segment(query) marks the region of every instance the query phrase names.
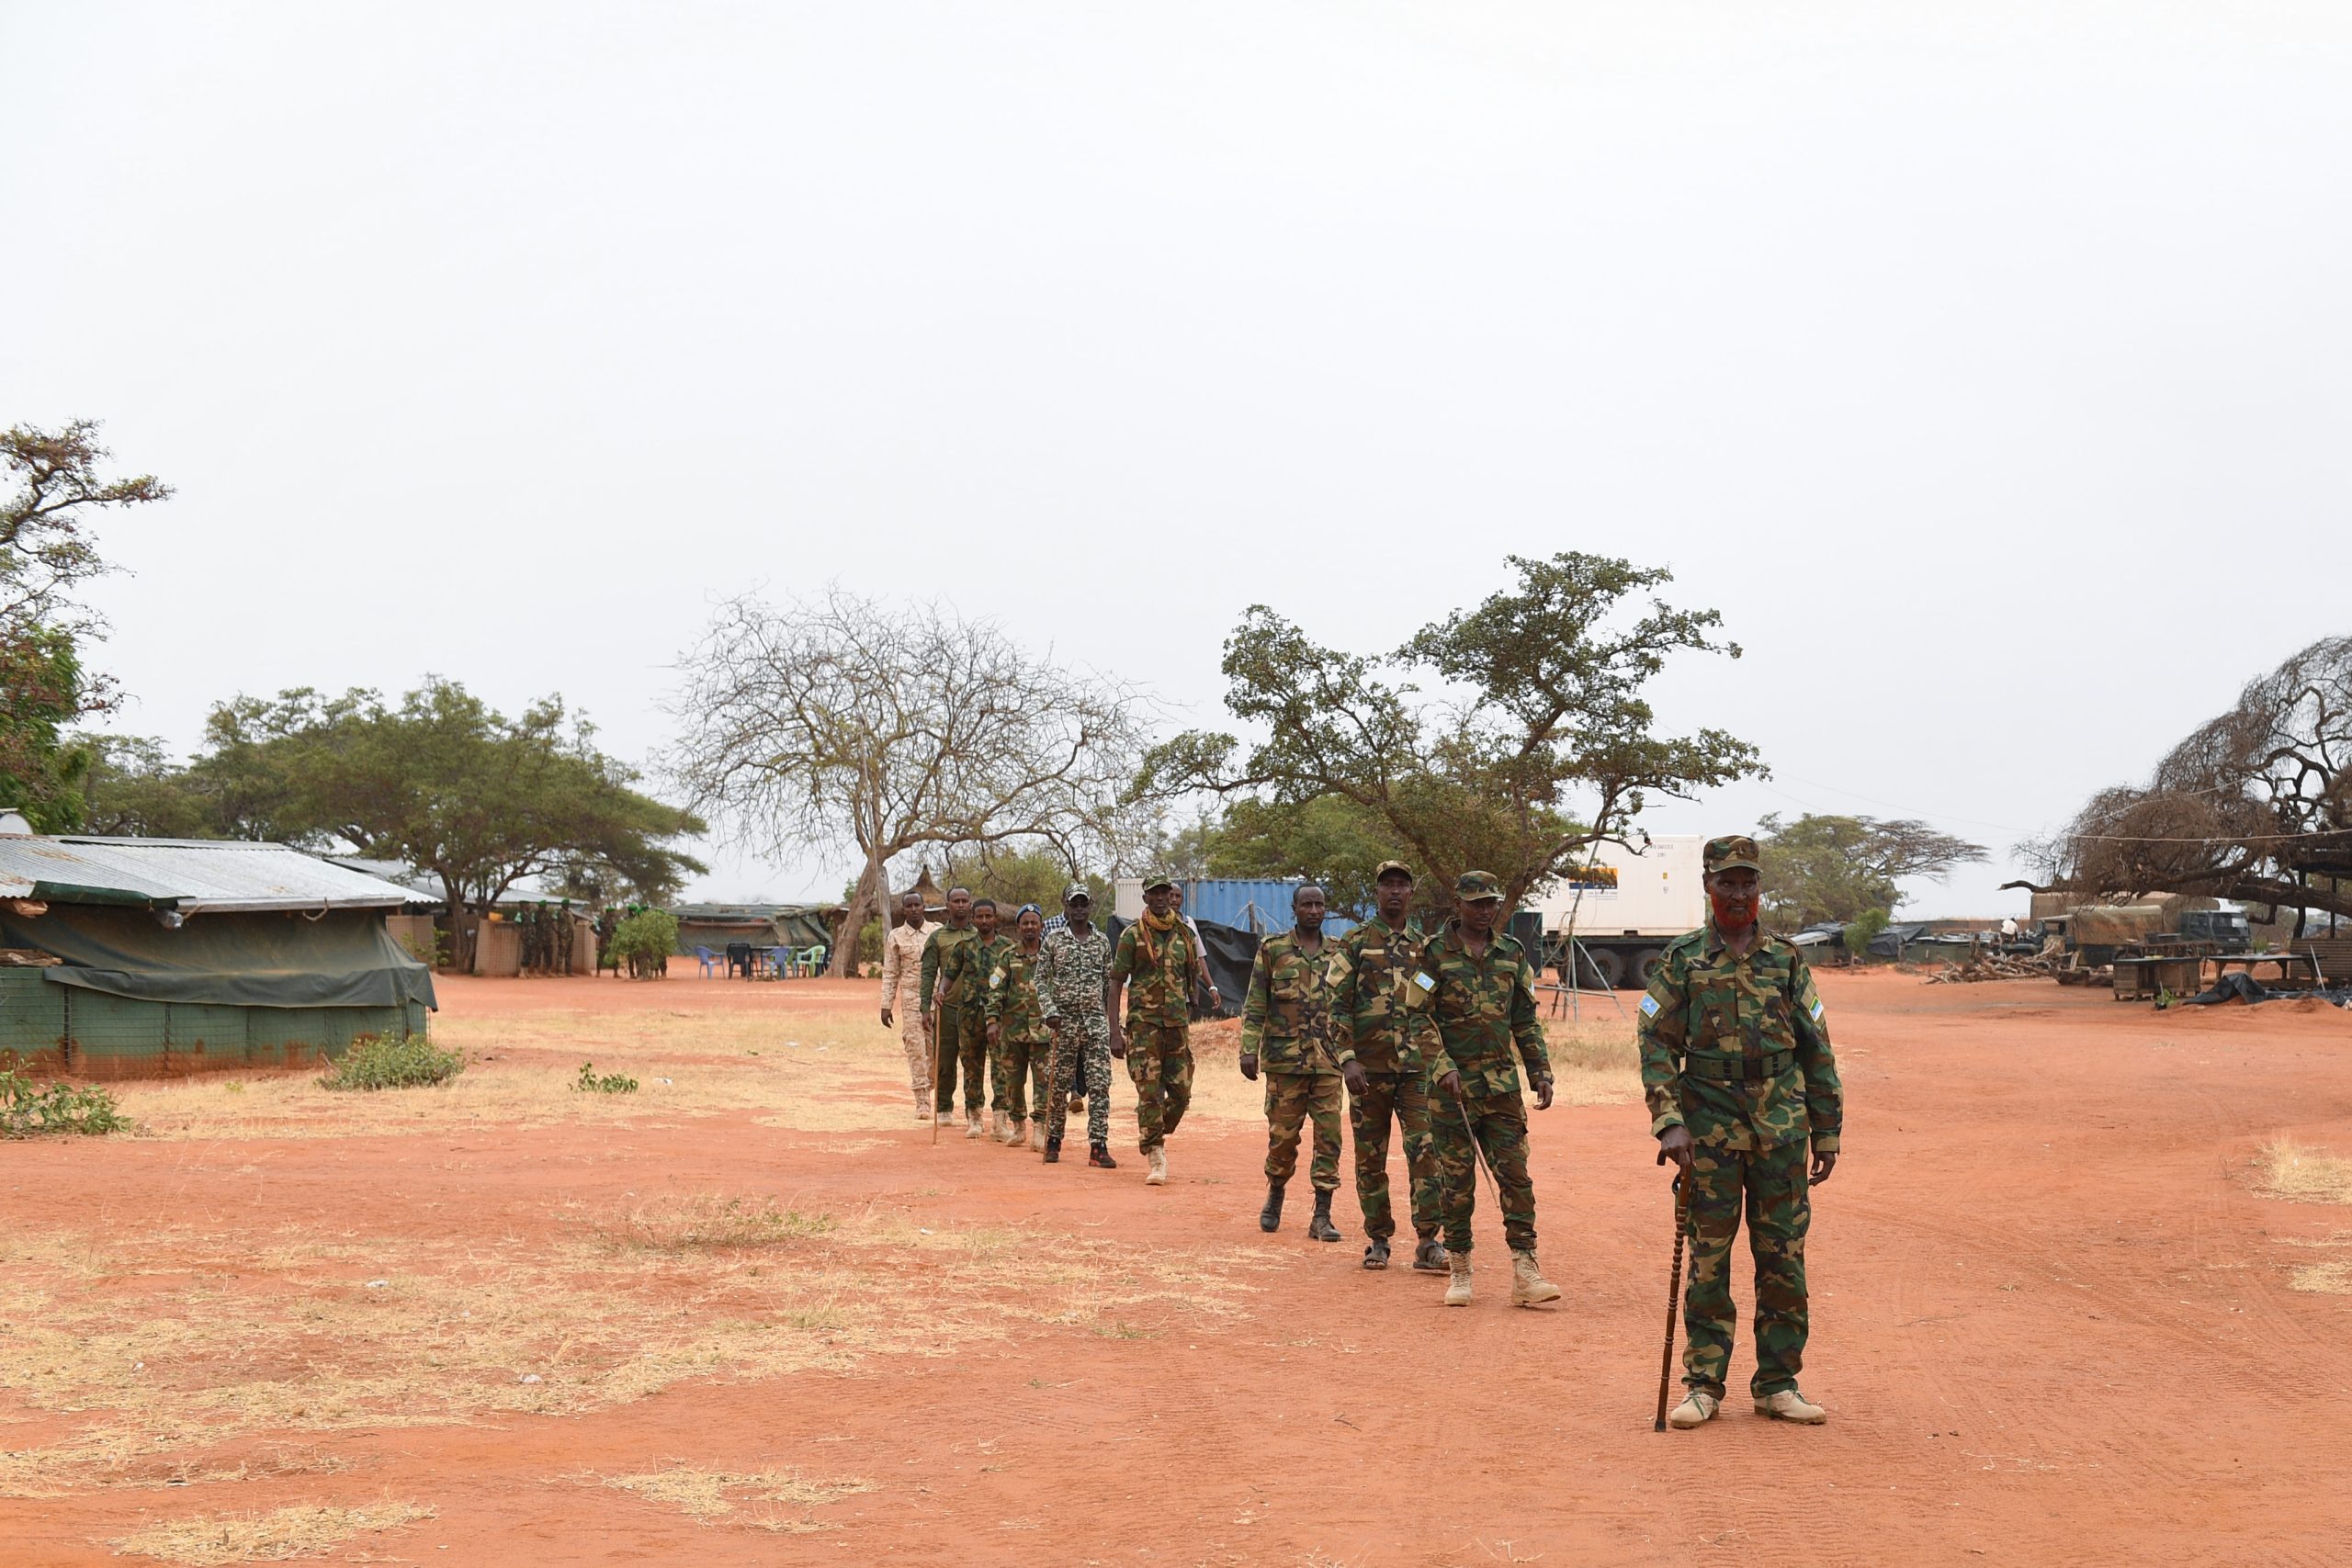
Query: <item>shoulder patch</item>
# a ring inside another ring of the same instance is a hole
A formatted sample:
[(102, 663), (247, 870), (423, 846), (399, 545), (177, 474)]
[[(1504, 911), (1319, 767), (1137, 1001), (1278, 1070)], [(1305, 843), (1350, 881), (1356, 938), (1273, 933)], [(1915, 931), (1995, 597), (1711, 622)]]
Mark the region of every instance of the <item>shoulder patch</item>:
[(1817, 997), (1813, 1002), (1809, 1010), (1813, 1021), (1819, 1022), (1823, 1017), (1825, 1010), (1824, 1004)]
[(1645, 1016), (1656, 1017), (1661, 1009), (1655, 996), (1645, 994), (1639, 1005), (1640, 1011)]
[(1435, 978), (1423, 970), (1416, 970), (1409, 977), (1412, 985), (1425, 994), (1433, 991), (1436, 983)]

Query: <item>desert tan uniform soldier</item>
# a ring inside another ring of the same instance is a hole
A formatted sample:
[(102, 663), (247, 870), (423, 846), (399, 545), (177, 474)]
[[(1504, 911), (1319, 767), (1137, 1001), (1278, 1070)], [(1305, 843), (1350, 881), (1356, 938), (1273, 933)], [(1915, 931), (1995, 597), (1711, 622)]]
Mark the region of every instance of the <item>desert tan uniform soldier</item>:
[(922, 1005), (920, 977), (922, 954), (928, 936), (922, 894), (910, 891), (899, 898), (899, 917), (885, 933), (881, 984), (880, 1021), (885, 1028), (899, 1027), (905, 1052), (917, 1122), (931, 1118), (931, 1051), (925, 1010)]

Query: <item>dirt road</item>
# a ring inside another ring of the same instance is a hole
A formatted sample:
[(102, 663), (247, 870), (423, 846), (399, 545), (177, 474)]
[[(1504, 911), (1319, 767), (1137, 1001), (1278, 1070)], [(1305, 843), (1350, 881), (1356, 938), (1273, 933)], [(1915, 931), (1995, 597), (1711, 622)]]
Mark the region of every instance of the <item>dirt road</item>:
[[(1559, 1310), (1510, 1311), (1496, 1218), (1481, 1195), (1478, 1303), (1449, 1313), (1431, 1276), (1363, 1272), (1352, 1196), (1342, 1193), (1340, 1246), (1304, 1241), (1302, 1201), (1278, 1237), (1256, 1231), (1262, 1128), (1204, 1118), (1171, 1142), (1172, 1183), (1143, 1188), (1125, 1084), (1117, 1096), (1120, 1171), (1105, 1174), (896, 1123), (905, 1090), (877, 1054), (837, 1091), (889, 1108), (890, 1129), (850, 1139), (766, 1123), (755, 1111), (443, 1135), (0, 1145), (10, 1235), (69, 1234), (135, 1254), (197, 1213), (262, 1235), (304, 1225), (491, 1257), (582, 1213), (668, 1193), (775, 1193), (794, 1211), (905, 1224), (903, 1249), (860, 1243), (859, 1321), (896, 1325), (890, 1348), (772, 1376), (684, 1378), (580, 1416), (485, 1412), (462, 1424), (353, 1426), (300, 1434), (310, 1463), (166, 1490), (142, 1471), (47, 1498), (0, 1497), (0, 1562), (115, 1562), (108, 1541), (172, 1513), (413, 1498), (435, 1517), (349, 1546), (378, 1560), (436, 1562), (1352, 1563), (2344, 1563), (2351, 1521), (2352, 1296), (2290, 1288), (2296, 1267), (2352, 1256), (2352, 1210), (2265, 1198), (2253, 1179), (2258, 1148), (2281, 1135), (2352, 1153), (2352, 1017), (2282, 1005), (2154, 1012), (2031, 982), (1930, 987), (1905, 976), (1825, 979), (1850, 1105), (1843, 1165), (1818, 1196), (1810, 1253), (1815, 1325), (1804, 1388), (1834, 1413), (1826, 1428), (1793, 1429), (1747, 1414), (1743, 1343), (1725, 1418), (1696, 1434), (1651, 1433), (1670, 1207), (1637, 1103), (1562, 1108), (1537, 1118), (1533, 1150), (1544, 1263), (1567, 1293)], [(444, 984), (451, 1021), (570, 1009), (792, 1020), (867, 1001), (870, 987), (611, 982)], [(726, 1477), (787, 1471), (865, 1485), (808, 1507), (808, 1534), (753, 1532), (609, 1482), (669, 1467)], [(71, 1413), (22, 1397), (0, 1403), (0, 1450), (25, 1452), (74, 1429)], [(946, 1235), (989, 1236), (985, 1267), (926, 1245)], [(820, 1236), (780, 1266), (826, 1267), (853, 1249)], [(1149, 1289), (1117, 1272), (1127, 1251), (1159, 1260)], [(266, 1455), (272, 1434), (251, 1432), (223, 1452)], [(1086, 1314), (1086, 1293), (1117, 1290), (1118, 1305)], [(164, 1309), (126, 1289), (123, 1314)]]

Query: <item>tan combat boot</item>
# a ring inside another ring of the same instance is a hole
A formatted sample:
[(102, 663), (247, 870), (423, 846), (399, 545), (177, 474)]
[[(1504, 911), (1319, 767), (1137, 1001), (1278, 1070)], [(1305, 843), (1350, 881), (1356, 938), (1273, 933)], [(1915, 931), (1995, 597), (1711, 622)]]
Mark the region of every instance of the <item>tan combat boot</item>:
[(1720, 1405), (1718, 1396), (1705, 1391), (1694, 1389), (1689, 1392), (1683, 1401), (1675, 1407), (1668, 1416), (1668, 1425), (1678, 1429), (1691, 1429), (1703, 1425), (1716, 1415)]
[(930, 1122), (933, 1114), (931, 1104), (931, 1096), (923, 1091), (918, 1090), (913, 1094), (915, 1121), (919, 1123), (926, 1123)]
[(1029, 1146), (1034, 1151), (1041, 1151), (1045, 1148), (1046, 1140), (1044, 1117), (1039, 1117), (1032, 1120), (1029, 1130)]
[(1809, 1403), (1796, 1389), (1784, 1389), (1754, 1403), (1756, 1413), (1774, 1419), (1804, 1424), (1823, 1424), (1826, 1419), (1826, 1408)]
[(967, 1139), (978, 1139), (983, 1136), (981, 1112), (976, 1109), (967, 1109), (966, 1134)]
[(1466, 1306), (1472, 1302), (1472, 1267), (1469, 1256), (1463, 1252), (1449, 1252), (1450, 1282), (1442, 1299), (1445, 1306)]
[(1163, 1147), (1156, 1147), (1147, 1153), (1148, 1169), (1144, 1179), (1146, 1185), (1164, 1185), (1168, 1178), (1168, 1168)]
[(1027, 1136), (1024, 1121), (1008, 1116), (1004, 1121), (1000, 1141), (1008, 1145), (1018, 1145), (1026, 1142)]
[(1543, 1276), (1534, 1252), (1531, 1249), (1512, 1249), (1512, 1305), (1526, 1307), (1556, 1301), (1563, 1295), (1559, 1288)]

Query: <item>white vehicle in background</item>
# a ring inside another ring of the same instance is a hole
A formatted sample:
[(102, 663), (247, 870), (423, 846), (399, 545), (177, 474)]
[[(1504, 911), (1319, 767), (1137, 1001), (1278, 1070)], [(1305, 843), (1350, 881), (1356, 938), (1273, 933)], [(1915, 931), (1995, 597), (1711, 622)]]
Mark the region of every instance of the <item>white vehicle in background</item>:
[(1564, 970), (1571, 940), (1581, 956), (1575, 974), (1579, 985), (1641, 987), (1662, 957), (1665, 943), (1706, 923), (1707, 908), (1702, 881), (1703, 835), (1639, 837), (1632, 848), (1611, 843), (1593, 844), (1576, 871), (1547, 887), (1536, 902), (1544, 917), (1546, 955)]

